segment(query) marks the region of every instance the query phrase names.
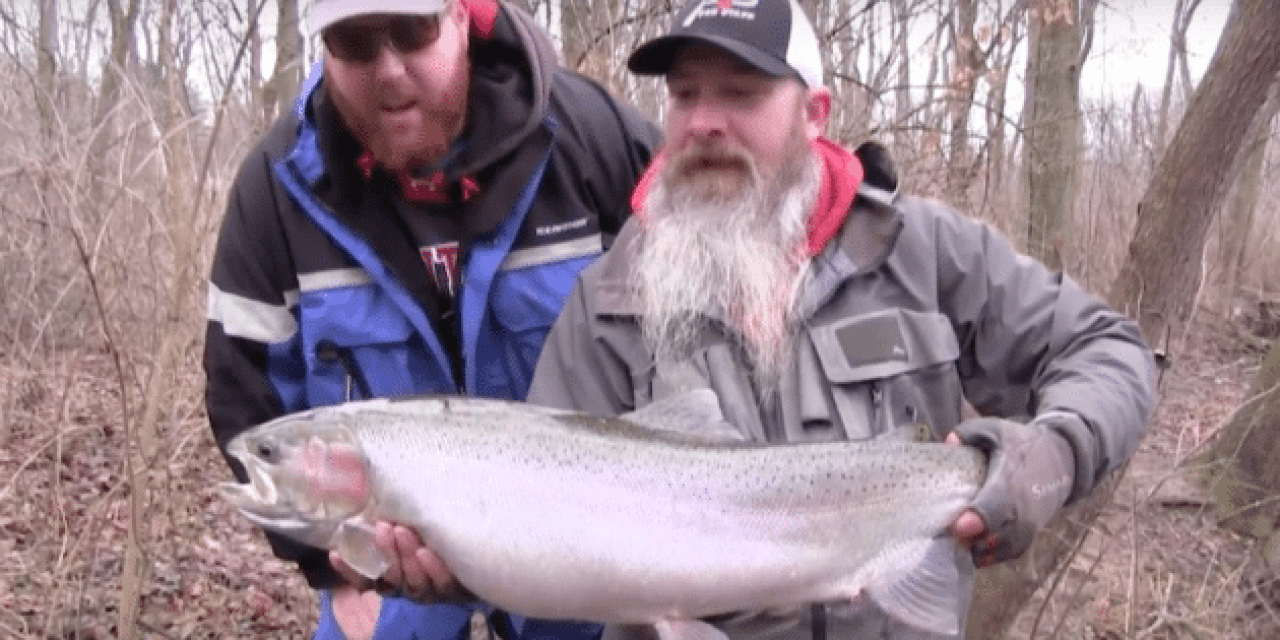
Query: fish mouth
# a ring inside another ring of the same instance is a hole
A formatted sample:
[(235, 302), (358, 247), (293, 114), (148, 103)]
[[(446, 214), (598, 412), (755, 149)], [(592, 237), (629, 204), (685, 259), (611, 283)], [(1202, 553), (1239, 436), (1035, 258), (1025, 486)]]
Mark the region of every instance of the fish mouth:
[(283, 499), (283, 495), (269, 469), (260, 459), (248, 454), (242, 442), (234, 442), (228, 449), (227, 454), (239, 461), (249, 478), (248, 483), (232, 482), (219, 483), (216, 488), (221, 497), (231, 503), (247, 518), (262, 527), (285, 532), (295, 531), (304, 525), (296, 508)]
[(222, 497), (248, 515), (277, 511), (280, 507), (280, 493), (270, 473), (258, 459), (248, 454), (242, 442), (232, 442), (227, 451), (228, 456), (238, 461), (245, 470), (249, 479), (248, 483), (232, 482), (219, 483), (216, 488)]
[(277, 478), (272, 465), (249, 453), (246, 443), (236, 439), (227, 448), (227, 455), (241, 463), (248, 477), (248, 482), (220, 482), (216, 487), (220, 496), (234, 506), (246, 518), (263, 529), (273, 531), (315, 547), (326, 548), (340, 519), (330, 517), (322, 507), (318, 510), (309, 508), (291, 488), (288, 478)]

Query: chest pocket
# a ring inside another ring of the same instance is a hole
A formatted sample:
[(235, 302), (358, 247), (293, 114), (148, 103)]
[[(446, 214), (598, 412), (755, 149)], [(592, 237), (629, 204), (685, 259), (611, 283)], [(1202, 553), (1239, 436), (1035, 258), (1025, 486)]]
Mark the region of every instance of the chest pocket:
[[(811, 432), (825, 424), (843, 429), (845, 437), (854, 440), (873, 438), (899, 427), (927, 425), (937, 439), (947, 432), (958, 422), (962, 394), (955, 364), (959, 356), (959, 345), (948, 319), (943, 314), (895, 309), (839, 320), (830, 324), (809, 328), (817, 366), (806, 367), (802, 356), (798, 416), (795, 422), (799, 428)], [(824, 399), (813, 392), (819, 387), (829, 392)], [(821, 380), (804, 380), (819, 375)]]
[(302, 354), (307, 366), (307, 393), (310, 406), (321, 406), (365, 397), (433, 392), (447, 387), (443, 380), (431, 380), (426, 373), (433, 370), (421, 341), (408, 321), (389, 298), (371, 284), (305, 292), (300, 302), (300, 326)]
[(595, 254), (499, 272), (495, 277), (491, 298), (491, 308), (494, 320), (499, 329), (493, 338), (497, 345), (497, 359), (491, 364), (501, 370), (488, 373), (498, 374), (512, 383), (512, 398), (523, 398), (531, 380), (534, 368), (550, 328), (558, 316), (581, 271), (595, 259)]

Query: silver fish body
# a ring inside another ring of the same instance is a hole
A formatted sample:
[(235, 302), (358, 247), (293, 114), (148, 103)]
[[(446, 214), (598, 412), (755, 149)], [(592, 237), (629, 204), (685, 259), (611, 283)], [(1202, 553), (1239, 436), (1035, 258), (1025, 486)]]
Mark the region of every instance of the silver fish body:
[[(466, 588), (487, 601), (530, 617), (628, 623), (653, 623), (854, 597), (867, 588), (880, 606), (919, 627), (942, 632), (954, 631), (959, 619), (924, 601), (955, 585), (946, 565), (954, 562), (955, 545), (945, 531), (975, 494), (985, 472), (984, 456), (973, 448), (895, 441), (762, 445), (689, 434), (720, 420), (714, 397), (689, 396), (613, 420), (510, 402), (452, 397), (368, 401), (288, 415), (245, 432), (227, 450), (245, 464), (252, 484), (223, 484), (223, 493), (256, 523), (316, 546), (339, 549), (353, 565), (374, 576), (386, 566), (370, 554), (368, 536), (350, 535), (378, 518), (412, 525)], [(323, 468), (345, 451), (357, 457), (364, 469), (354, 473), (355, 484), (366, 483), (344, 500), (323, 499), (313, 488), (316, 477), (345, 478), (353, 472)]]

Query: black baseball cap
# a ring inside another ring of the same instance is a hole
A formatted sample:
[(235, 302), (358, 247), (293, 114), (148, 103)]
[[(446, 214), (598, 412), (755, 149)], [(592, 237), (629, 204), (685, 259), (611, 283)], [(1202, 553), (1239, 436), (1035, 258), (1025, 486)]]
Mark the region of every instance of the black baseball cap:
[(689, 44), (704, 43), (724, 50), (764, 73), (775, 77), (796, 76), (812, 89), (823, 85), (822, 63), (815, 31), (805, 13), (794, 0), (691, 0), (679, 11), (669, 33), (644, 43), (633, 52), (628, 61), (628, 69), (639, 75), (666, 75), (680, 50)]

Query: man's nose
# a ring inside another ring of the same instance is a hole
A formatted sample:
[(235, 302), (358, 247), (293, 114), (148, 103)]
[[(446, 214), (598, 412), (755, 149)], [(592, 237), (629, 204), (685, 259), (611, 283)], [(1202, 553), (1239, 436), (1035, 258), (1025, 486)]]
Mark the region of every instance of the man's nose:
[(698, 100), (690, 109), (688, 119), (688, 128), (691, 135), (703, 138), (713, 138), (725, 135), (727, 124), (726, 114), (722, 106), (718, 101), (704, 97)]
[(373, 69), (377, 78), (389, 78), (398, 76), (404, 73), (405, 65), (402, 55), (391, 44), (388, 38), (382, 38), (378, 44), (378, 48), (373, 63)]

